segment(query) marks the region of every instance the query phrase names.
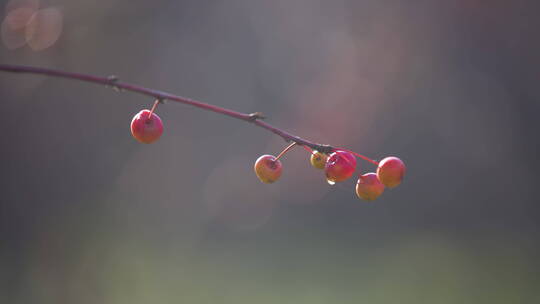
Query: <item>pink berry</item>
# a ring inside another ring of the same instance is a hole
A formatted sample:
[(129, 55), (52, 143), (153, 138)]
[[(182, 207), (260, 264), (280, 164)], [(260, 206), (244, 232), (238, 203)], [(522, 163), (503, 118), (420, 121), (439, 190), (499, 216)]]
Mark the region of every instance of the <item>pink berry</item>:
[(375, 200), (377, 198), (383, 193), (385, 187), (379, 180), (375, 173), (368, 173), (359, 177), (356, 187), (356, 193), (359, 198), (369, 201)]
[(282, 173), (282, 165), (280, 160), (276, 159), (276, 157), (271, 155), (261, 155), (256, 161), (254, 165), (254, 169), (257, 176), (263, 183), (272, 183), (278, 180)]
[(404, 163), (399, 158), (395, 157), (387, 157), (380, 161), (377, 171), (378, 178), (386, 187), (391, 188), (395, 187), (401, 183), (404, 177), (406, 170)]
[(316, 168), (319, 169), (324, 169), (328, 157), (329, 156), (325, 154), (314, 150), (311, 155), (310, 160), (311, 165)]
[(131, 124), (131, 132), (134, 138), (140, 142), (143, 143), (149, 144), (159, 139), (163, 132), (163, 125), (161, 120), (158, 115), (154, 113), (150, 116), (150, 110), (142, 110), (133, 117)]
[(355, 156), (348, 152), (344, 151), (338, 150), (329, 155), (325, 165), (325, 173), (328, 181), (332, 183), (344, 181), (352, 176), (356, 168), (356, 160)]

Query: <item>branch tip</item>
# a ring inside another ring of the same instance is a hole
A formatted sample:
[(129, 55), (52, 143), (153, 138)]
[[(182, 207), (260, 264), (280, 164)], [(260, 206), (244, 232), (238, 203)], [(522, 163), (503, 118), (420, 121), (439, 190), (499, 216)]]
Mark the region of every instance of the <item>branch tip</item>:
[(324, 144), (322, 145), (318, 145), (316, 149), (317, 151), (321, 153), (328, 154), (332, 153), (334, 149), (333, 147), (329, 145)]

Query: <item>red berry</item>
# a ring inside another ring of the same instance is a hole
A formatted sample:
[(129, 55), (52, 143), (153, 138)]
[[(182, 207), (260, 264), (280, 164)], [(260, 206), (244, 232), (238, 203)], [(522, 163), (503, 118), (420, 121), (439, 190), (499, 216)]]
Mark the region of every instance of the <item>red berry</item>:
[(280, 160), (276, 159), (276, 157), (271, 155), (261, 155), (256, 161), (254, 165), (254, 169), (257, 176), (263, 183), (272, 183), (276, 181), (280, 178), (282, 171), (282, 165)]
[(330, 183), (340, 182), (345, 180), (352, 176), (355, 170), (356, 166), (356, 160), (355, 156), (348, 152), (339, 150), (329, 155), (325, 165), (325, 172), (327, 179)]
[(377, 198), (383, 193), (385, 187), (380, 181), (375, 173), (368, 173), (359, 177), (356, 187), (356, 193), (359, 198), (369, 201), (375, 200)]
[(153, 113), (149, 118), (150, 110), (142, 110), (133, 117), (131, 124), (131, 132), (134, 138), (138, 140), (139, 142), (148, 144), (153, 142), (157, 140), (162, 135), (163, 131), (163, 125), (161, 120), (157, 114)]
[(379, 179), (386, 187), (391, 188), (395, 187), (401, 183), (403, 179), (405, 174), (406, 168), (403, 162), (399, 158), (395, 157), (387, 157), (380, 161), (377, 171), (377, 175)]
[(314, 150), (311, 155), (310, 160), (311, 165), (316, 168), (319, 169), (324, 169), (328, 157), (329, 156), (325, 154)]

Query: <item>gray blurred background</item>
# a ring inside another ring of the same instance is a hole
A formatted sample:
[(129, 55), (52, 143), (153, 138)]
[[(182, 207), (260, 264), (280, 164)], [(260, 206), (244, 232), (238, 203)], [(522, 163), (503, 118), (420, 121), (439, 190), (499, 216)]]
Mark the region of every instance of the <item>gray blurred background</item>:
[[(1, 186), (0, 223), (0, 303), (387, 303), (539, 303), (540, 263), (538, 124), (540, 89), (540, 6), (533, 1), (276, 0), (272, 1), (86, 0), (18, 0), (1, 2), (2, 31), (0, 63), (33, 65), (101, 75), (118, 75), (120, 79), (245, 112), (265, 112), (268, 122), (311, 140), (345, 147), (377, 159), (396, 154), (406, 162), (409, 171), (403, 184), (370, 204), (356, 199), (353, 180), (331, 187), (309, 163), (307, 153), (298, 147), (285, 156), (283, 177), (275, 185), (260, 184), (251, 168), (260, 154), (277, 154), (287, 144), (275, 135), (237, 120), (172, 102), (158, 108), (166, 130), (156, 144), (140, 145), (130, 135), (129, 124), (134, 114), (152, 105), (152, 99), (87, 83), (37, 76), (0, 73)], [(374, 171), (373, 166), (361, 160), (360, 172)]]

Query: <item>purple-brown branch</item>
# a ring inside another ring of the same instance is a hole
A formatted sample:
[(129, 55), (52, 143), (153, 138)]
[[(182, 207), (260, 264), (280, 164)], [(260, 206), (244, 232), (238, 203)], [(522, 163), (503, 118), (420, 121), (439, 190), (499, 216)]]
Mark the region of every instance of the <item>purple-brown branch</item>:
[(85, 82), (95, 83), (111, 87), (121, 90), (129, 91), (152, 97), (162, 101), (168, 100), (186, 104), (210, 111), (225, 115), (254, 124), (260, 127), (268, 130), (281, 137), (288, 142), (294, 142), (299, 145), (306, 146), (323, 153), (329, 153), (334, 150), (333, 146), (314, 143), (275, 127), (263, 121), (263, 117), (261, 113), (246, 114), (184, 97), (179, 96), (157, 90), (119, 81), (116, 76), (102, 77), (85, 74), (68, 72), (46, 68), (16, 65), (0, 64), (0, 71), (17, 73), (34, 74), (78, 80)]

